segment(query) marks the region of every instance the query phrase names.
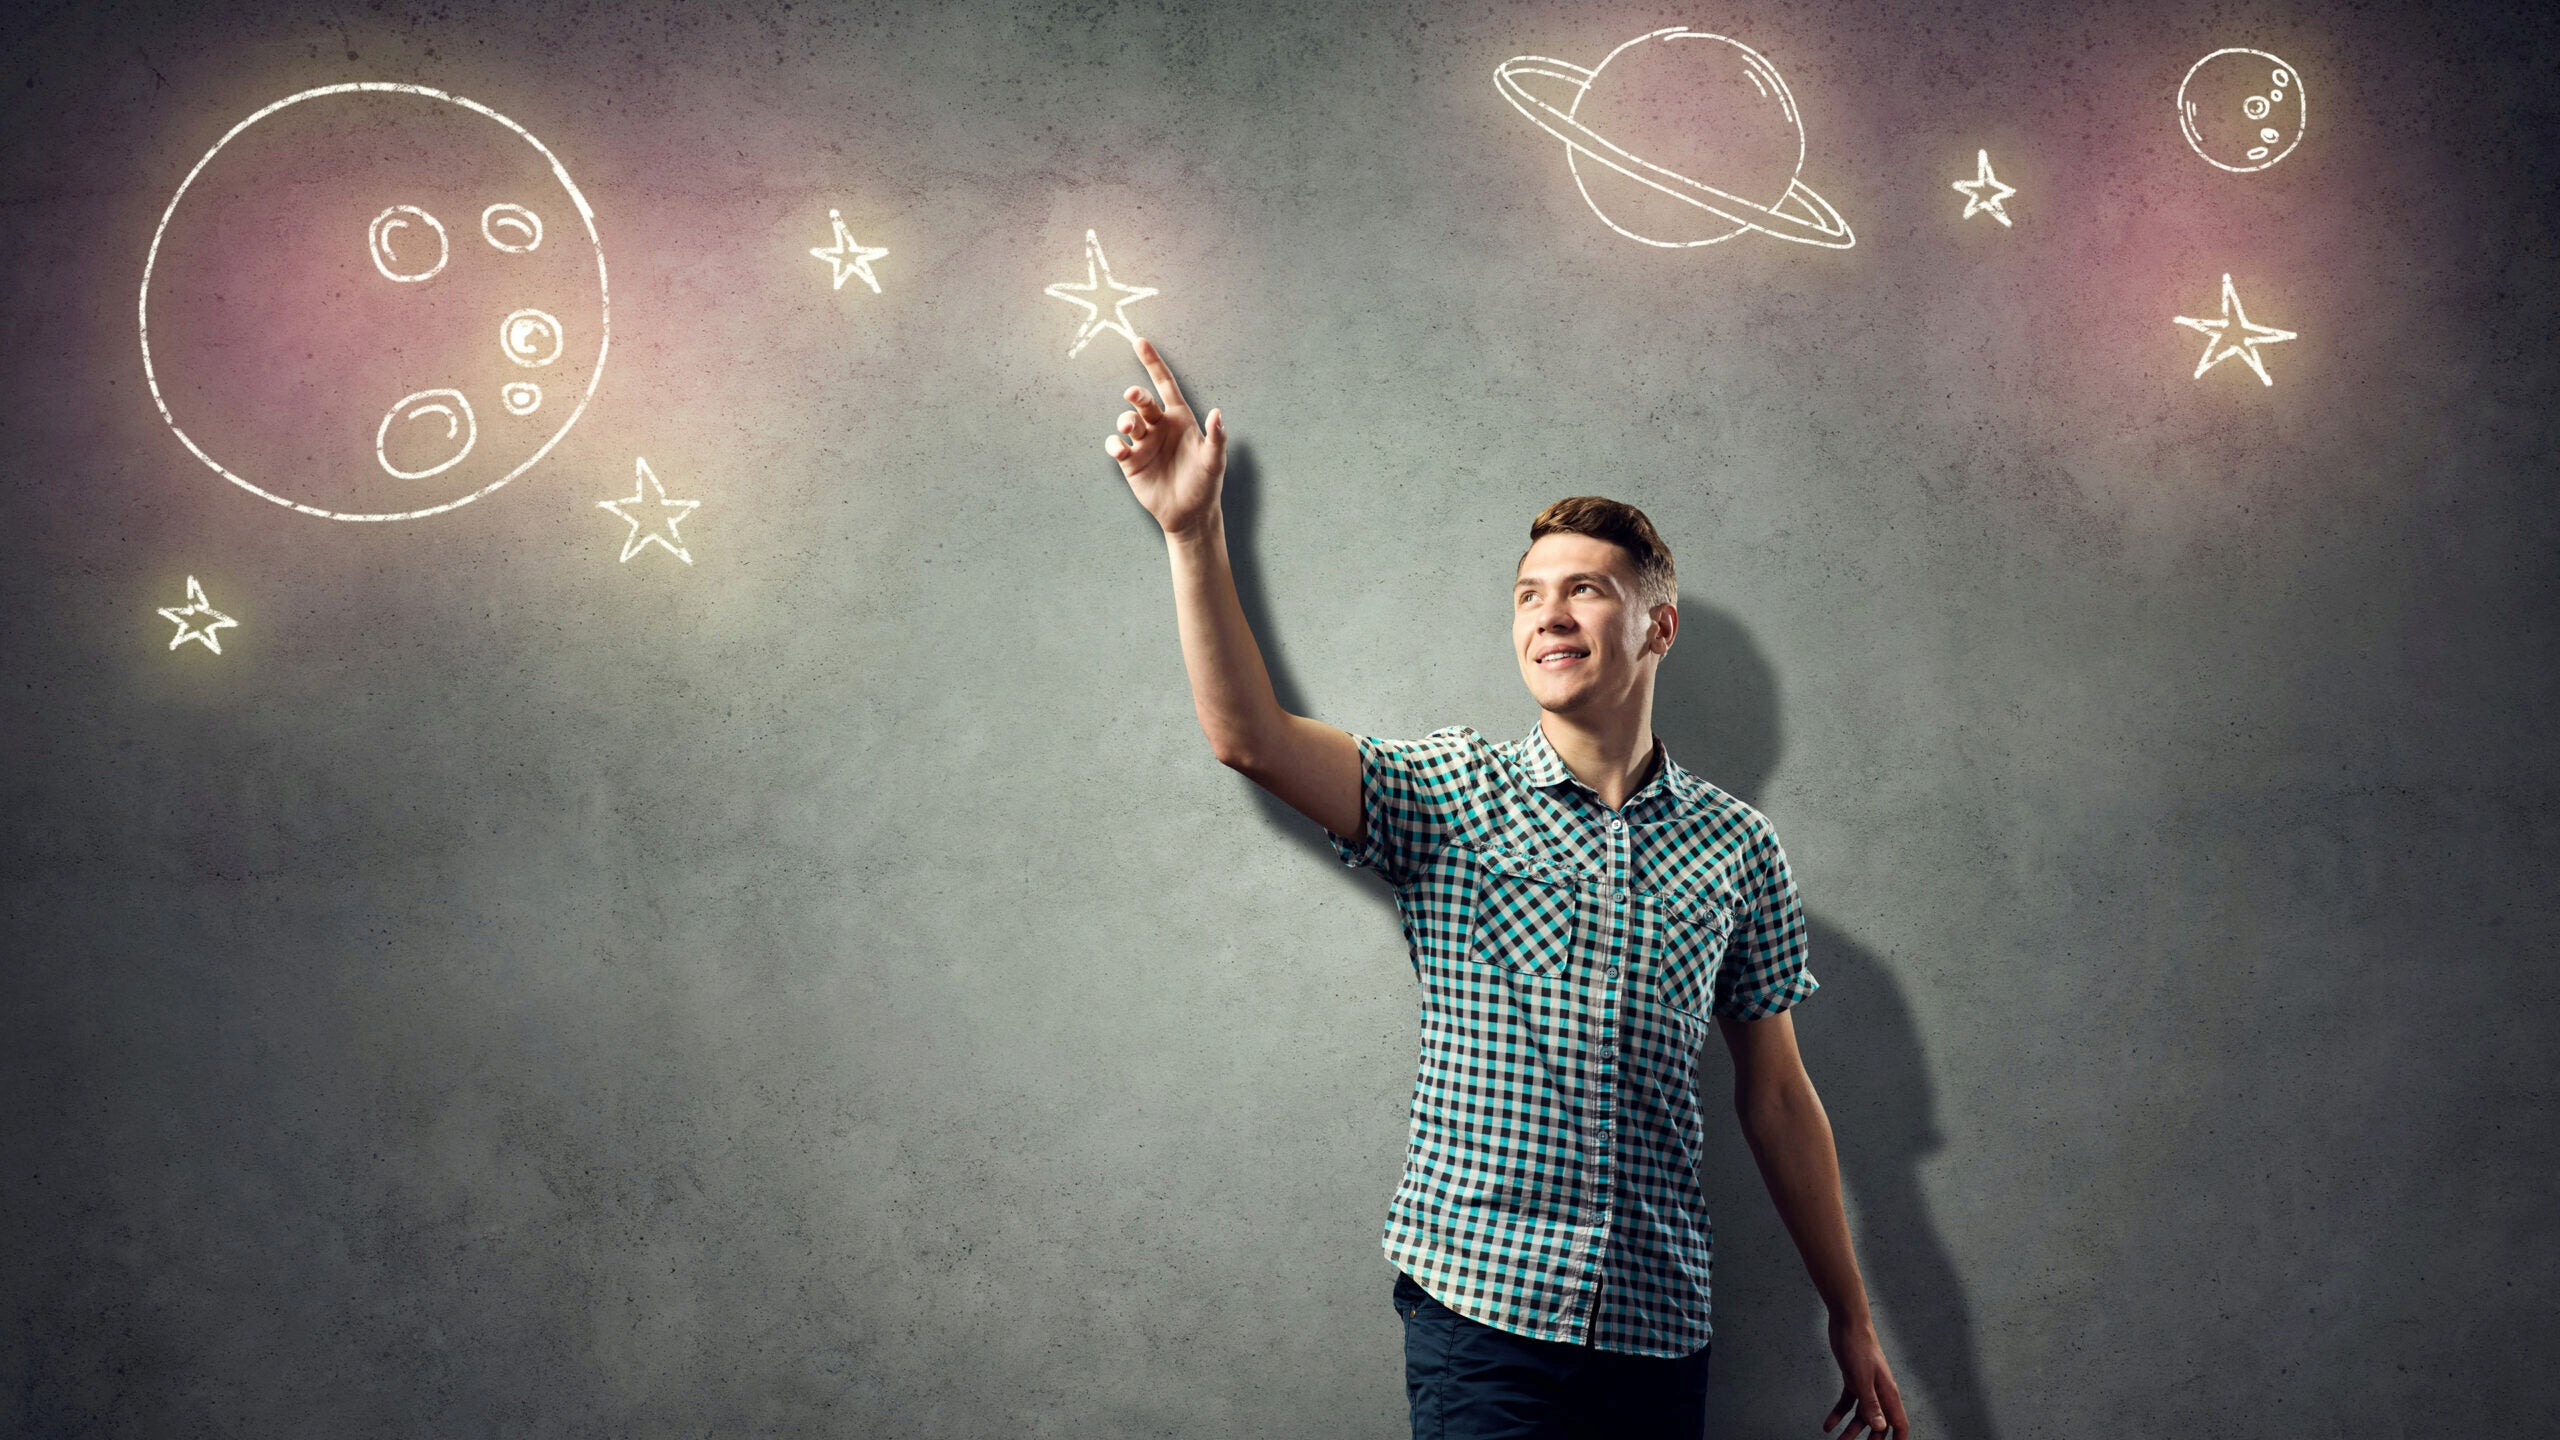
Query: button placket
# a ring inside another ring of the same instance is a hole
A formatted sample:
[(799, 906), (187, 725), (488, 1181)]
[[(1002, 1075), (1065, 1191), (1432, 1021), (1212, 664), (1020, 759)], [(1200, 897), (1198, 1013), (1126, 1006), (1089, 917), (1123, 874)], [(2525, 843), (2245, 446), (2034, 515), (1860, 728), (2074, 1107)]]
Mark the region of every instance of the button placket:
[(1615, 998), (1623, 967), (1630, 918), (1627, 912), (1631, 872), (1628, 827), (1623, 815), (1612, 812), (1606, 822), (1603, 848), (1608, 859), (1604, 870), (1590, 878), (1594, 888), (1610, 891), (1614, 909), (1605, 986), (1598, 1014), (1598, 1072), (1592, 1100), (1597, 1113), (1589, 1131), (1591, 1193), (1583, 1212), (1589, 1226), (1585, 1241), (1585, 1264), (1567, 1313), (1568, 1320), (1580, 1320), (1587, 1326), (1596, 1324), (1596, 1308), (1588, 1289), (1596, 1279), (1614, 1217), (1614, 1083), (1620, 1051), (1615, 1035)]
[[(1615, 899), (1617, 907), (1623, 909), (1626, 898), (1626, 883), (1630, 874), (1629, 836), (1624, 815), (1612, 815), (1607, 826), (1609, 833), (1610, 869), (1615, 882)], [(1606, 977), (1614, 981), (1619, 977), (1625, 948), (1624, 922), (1621, 918), (1615, 933), (1611, 961), (1606, 970)]]

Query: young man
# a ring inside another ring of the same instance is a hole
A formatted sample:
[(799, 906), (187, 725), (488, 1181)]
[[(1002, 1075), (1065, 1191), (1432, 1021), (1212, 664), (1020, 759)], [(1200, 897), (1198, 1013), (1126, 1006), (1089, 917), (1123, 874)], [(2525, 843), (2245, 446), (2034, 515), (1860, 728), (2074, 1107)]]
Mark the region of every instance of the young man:
[(1559, 501), (1536, 518), (1512, 588), (1512, 648), (1541, 718), (1523, 741), (1495, 744), (1463, 726), (1404, 743), (1354, 735), (1280, 707), (1233, 587), (1220, 504), (1227, 434), (1217, 409), (1200, 425), (1153, 345), (1133, 341), (1159, 396), (1133, 386), (1107, 450), (1168, 539), (1182, 648), (1199, 719), (1215, 755), (1324, 827), (1345, 864), (1375, 868), (1394, 888), (1425, 1004), (1407, 1164), (1382, 1236), (1406, 1330), (1407, 1385), (1415, 1436), (1702, 1437), (1709, 1356), (1710, 1223), (1693, 1167), (1703, 1139), (1692, 1067), (1711, 1021), (1731, 1052), (1741, 1129), (1830, 1315), (1829, 1337), (1845, 1386), (1822, 1430), (1846, 1423), (1837, 1440), (1907, 1438), (1910, 1426), (1874, 1329), (1845, 1221), (1831, 1129), (1796, 1049), (1788, 1008), (1811, 992), (1802, 906), (1767, 818), (1672, 762), (1649, 726), (1657, 671), (1679, 628), (1671, 557), (1640, 510), (1593, 496)]

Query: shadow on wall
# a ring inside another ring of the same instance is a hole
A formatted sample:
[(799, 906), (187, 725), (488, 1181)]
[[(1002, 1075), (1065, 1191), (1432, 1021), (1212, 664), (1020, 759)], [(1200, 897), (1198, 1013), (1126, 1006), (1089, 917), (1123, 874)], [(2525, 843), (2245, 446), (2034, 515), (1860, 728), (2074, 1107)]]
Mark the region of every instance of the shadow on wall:
[[(1271, 614), (1258, 567), (1259, 474), (1249, 445), (1231, 438), (1223, 494), (1230, 559), (1241, 605), (1260, 649), (1279, 705), (1294, 714), (1310, 714), (1278, 640), (1279, 631)], [(1373, 877), (1345, 868), (1315, 823), (1240, 774), (1235, 781), (1249, 793), (1269, 827), (1293, 845), (1353, 882), (1351, 891), (1391, 921), (1400, 924), (1391, 892)]]
[[(1822, 987), (1792, 1012), (1805, 1063), (1832, 1121), (1845, 1185), (1856, 1206), (1855, 1246), (1891, 1367), (1922, 1433), (1994, 1440), (1995, 1430), (1980, 1372), (1973, 1322), (1958, 1276), (1928, 1212), (1918, 1167), (1941, 1143), (1925, 1056), (1905, 998), (1878, 957), (1815, 912), (1821, 896), (1808, 893), (1810, 968)], [(1709, 1391), (1709, 1434), (1741, 1440), (1809, 1434), (1838, 1398), (1838, 1373), (1828, 1349), (1824, 1314), (1734, 1118), (1729, 1058), (1717, 1039), (1699, 1053), (1698, 1091), (1707, 1137), (1699, 1174), (1715, 1228), (1713, 1316), (1716, 1361)], [(1654, 721), (1666, 750), (1685, 767), (1756, 807), (1760, 802), (1781, 750), (1775, 675), (1759, 648), (1729, 615), (1694, 600), (1681, 606), (1682, 629), (1659, 674)]]

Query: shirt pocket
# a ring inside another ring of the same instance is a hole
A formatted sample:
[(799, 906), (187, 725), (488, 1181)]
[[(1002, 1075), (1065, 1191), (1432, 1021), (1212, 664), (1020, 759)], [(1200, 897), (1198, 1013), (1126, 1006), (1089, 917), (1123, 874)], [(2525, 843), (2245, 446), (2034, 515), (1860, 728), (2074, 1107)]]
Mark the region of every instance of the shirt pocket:
[(1498, 850), (1470, 850), (1476, 873), (1476, 890), (1468, 946), (1468, 958), (1522, 975), (1544, 975), (1562, 970), (1570, 957), (1577, 920), (1580, 872), (1574, 867)]
[(1660, 893), (1655, 898), (1661, 909), (1663, 931), (1660, 955), (1662, 997), (1667, 1004), (1701, 1017), (1710, 1016), (1716, 975), (1732, 934), (1733, 912), (1707, 899)]

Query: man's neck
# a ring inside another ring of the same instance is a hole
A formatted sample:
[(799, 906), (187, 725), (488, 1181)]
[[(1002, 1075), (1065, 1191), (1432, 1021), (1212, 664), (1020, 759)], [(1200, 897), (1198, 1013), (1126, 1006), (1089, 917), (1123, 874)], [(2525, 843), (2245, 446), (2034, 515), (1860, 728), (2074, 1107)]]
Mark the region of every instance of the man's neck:
[(1573, 777), (1597, 792), (1605, 806), (1616, 810), (1650, 779), (1660, 748), (1650, 726), (1649, 706), (1595, 728), (1549, 711), (1541, 711), (1540, 726), (1548, 743)]

